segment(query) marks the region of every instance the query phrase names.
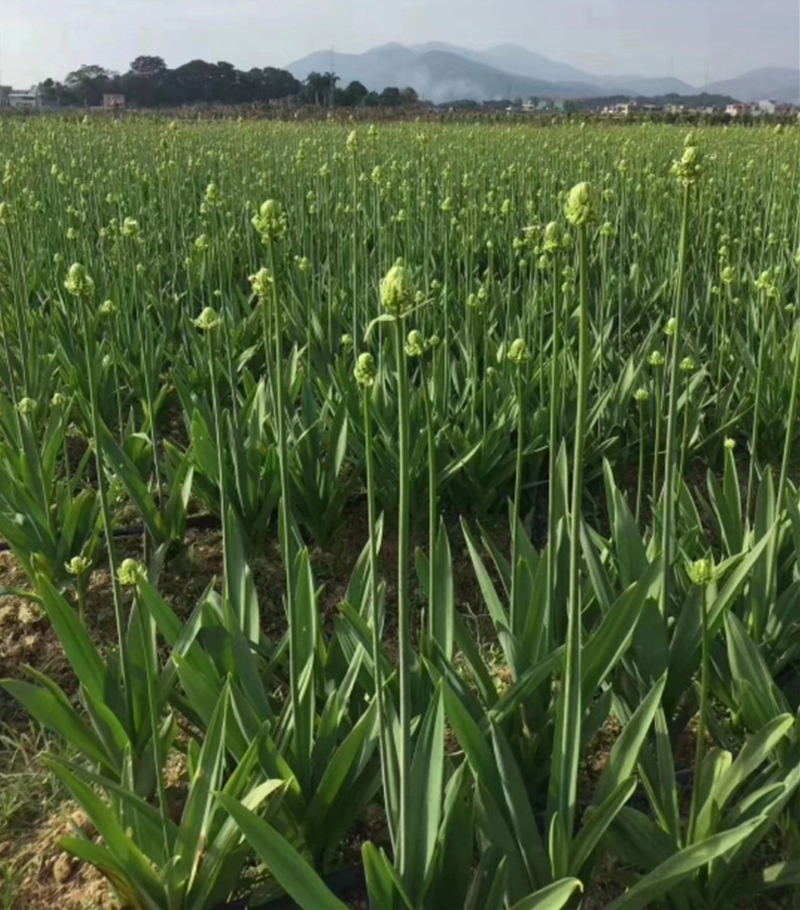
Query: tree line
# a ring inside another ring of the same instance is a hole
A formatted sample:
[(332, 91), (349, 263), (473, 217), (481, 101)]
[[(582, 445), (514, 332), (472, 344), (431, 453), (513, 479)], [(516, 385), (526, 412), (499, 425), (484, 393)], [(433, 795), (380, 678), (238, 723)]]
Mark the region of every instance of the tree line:
[(289, 98), (301, 103), (332, 107), (379, 106), (398, 107), (416, 103), (419, 99), (413, 88), (386, 87), (381, 93), (370, 91), (360, 82), (354, 81), (343, 87), (335, 73), (312, 73), (302, 82), (286, 70), (270, 67), (240, 70), (228, 62), (211, 63), (198, 59), (171, 69), (159, 56), (139, 56), (131, 63), (128, 71), (121, 74), (97, 65), (85, 65), (68, 74), (62, 82), (47, 78), (39, 87), (43, 100), (65, 106), (101, 106), (104, 94), (123, 94), (128, 105), (136, 107), (169, 107), (197, 104), (262, 104)]

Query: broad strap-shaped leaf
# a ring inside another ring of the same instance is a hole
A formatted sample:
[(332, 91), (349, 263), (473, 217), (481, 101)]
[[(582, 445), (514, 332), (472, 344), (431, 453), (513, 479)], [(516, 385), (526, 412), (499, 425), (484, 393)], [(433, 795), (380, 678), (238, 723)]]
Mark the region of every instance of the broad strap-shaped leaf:
[(504, 898), (506, 871), (506, 860), (499, 846), (490, 844), (484, 851), (472, 882), (464, 910), (501, 910), (504, 906)]
[(399, 876), (383, 851), (377, 849), (372, 843), (368, 842), (362, 846), (362, 856), (371, 910), (415, 910), (415, 906), (405, 894)]
[(546, 882), (549, 878), (549, 865), (543, 842), (539, 831), (521, 770), (503, 733), (495, 723), (490, 724), (494, 754), (505, 798), (506, 809), (511, 821), (520, 851), (525, 861), (531, 882)]
[(400, 783), (408, 787), (410, 796), (409, 817), (410, 830), (414, 832), (409, 855), (405, 858), (406, 872), (404, 876), (406, 891), (415, 906), (420, 906), (423, 896), (424, 886), (434, 854), (441, 821), (444, 778), (444, 736), (445, 728), (444, 705), (441, 683), (430, 702), (417, 735), (417, 740), (408, 780)]
[(609, 608), (598, 627), (585, 644), (582, 662), (582, 695), (584, 704), (589, 704), (599, 688), (629, 646), (636, 630), (643, 606), (653, 584), (661, 572), (661, 559), (649, 564), (641, 579), (628, 588)]
[(314, 870), (289, 842), (264, 820), (230, 796), (219, 794), (217, 798), (225, 809), (233, 818), (252, 847), (287, 894), (304, 910), (347, 910), (346, 906), (330, 891)]
[(113, 774), (118, 773), (118, 768), (94, 733), (83, 722), (65, 695), (58, 689), (59, 694), (23, 681), (11, 679), (0, 680), (0, 685), (21, 704), (34, 719), (48, 729), (63, 737), (68, 744)]
[(68, 769), (64, 763), (57, 760), (52, 760), (47, 763), (68, 790), (72, 796), (93, 822), (114, 860), (141, 902), (148, 907), (147, 900), (154, 909), (162, 906), (163, 893), (157, 877), (153, 870), (149, 859), (143, 854), (121, 826), (113, 811), (91, 788)]
[(583, 892), (583, 884), (578, 878), (566, 878), (553, 883), (516, 903), (510, 910), (561, 910), (569, 904), (575, 892)]
[(682, 849), (644, 876), (622, 896), (611, 903), (606, 910), (639, 910), (646, 907), (697, 871), (734, 848), (747, 838), (764, 820), (759, 817), (728, 831), (723, 832), (698, 843)]
[[(102, 423), (99, 428), (100, 439), (98, 441), (102, 451), (137, 509), (148, 532), (154, 542), (158, 545), (168, 539), (168, 529), (146, 485), (142, 480), (135, 464), (118, 444), (106, 426)], [(107, 528), (105, 533), (111, 533), (111, 529)]]
[(105, 665), (98, 651), (74, 609), (57, 590), (49, 579), (40, 573), (37, 577), (37, 587), (41, 596), (41, 602), (52, 624), (71, 666), (83, 688), (97, 701), (105, 701), (109, 694), (106, 687), (111, 684)]
[(716, 813), (723, 813), (729, 801), (738, 789), (769, 757), (794, 726), (794, 718), (788, 714), (776, 717), (755, 734), (747, 739), (735, 759), (715, 779), (713, 791), (698, 816), (698, 829), (703, 830), (710, 822), (704, 817), (705, 813), (710, 813), (712, 802)]
[(631, 776), (624, 779), (606, 797), (599, 805), (590, 807), (585, 814), (579, 833), (570, 846), (570, 870), (577, 877), (592, 857), (593, 852), (614, 820), (637, 788), (637, 779)]
[(230, 701), (230, 686), (226, 683), (221, 692), (215, 706), (189, 787), (189, 793), (180, 823), (175, 850), (185, 864), (190, 887), (199, 867), (200, 853), (208, 841), (215, 799), (214, 792), (220, 786), (225, 760), (226, 731)]
[(630, 718), (613, 746), (605, 769), (597, 784), (593, 804), (597, 806), (619, 787), (621, 783), (632, 776), (638, 762), (641, 749), (659, 706), (666, 680), (666, 674), (656, 683)]

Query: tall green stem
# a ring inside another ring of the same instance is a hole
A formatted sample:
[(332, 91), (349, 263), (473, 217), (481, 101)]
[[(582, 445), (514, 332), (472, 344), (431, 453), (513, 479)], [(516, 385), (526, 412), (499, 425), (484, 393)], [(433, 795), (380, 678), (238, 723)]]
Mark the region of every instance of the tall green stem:
[(563, 716), (561, 726), (563, 768), (559, 798), (559, 811), (567, 832), (572, 833), (576, 807), (578, 770), (583, 708), (581, 694), (581, 604), (580, 580), (582, 504), (590, 361), (589, 336), (588, 240), (586, 224), (581, 224), (579, 229), (580, 279), (578, 380), (576, 427), (573, 461), (570, 525), (570, 558), (566, 653), (564, 676)]
[(675, 333), (672, 339), (669, 369), (669, 396), (664, 467), (664, 490), (662, 504), (662, 550), (664, 561), (664, 574), (660, 592), (660, 611), (663, 617), (667, 617), (670, 593), (669, 579), (674, 556), (674, 526), (676, 481), (675, 454), (677, 431), (677, 404), (679, 393), (679, 336), (683, 328), (682, 321), (688, 241), (690, 188), (688, 184), (684, 187), (683, 204), (675, 301)]
[[(548, 595), (553, 605), (556, 579), (556, 479), (559, 438), (559, 407), (561, 391), (560, 373), (561, 333), (560, 266), (558, 252), (554, 252), (552, 272), (553, 280), (553, 305), (552, 326), (553, 324), (549, 402), (548, 499), (548, 547), (547, 558)], [(545, 614), (546, 626), (542, 640), (547, 648), (551, 647), (550, 637), (554, 622), (548, 609)]]
[[(369, 538), (370, 592), (371, 613), (370, 617), (374, 683), (378, 714), (379, 732), (379, 742), (383, 788), (388, 809), (388, 796), (391, 792), (391, 774), (389, 764), (392, 760), (391, 741), (391, 724), (386, 713), (383, 686), (381, 641), (383, 618), (380, 608), (380, 590), (378, 580), (377, 519), (375, 504), (375, 485), (373, 455), (370, 389), (366, 386), (363, 390), (363, 418), (365, 433), (365, 449)], [(394, 821), (388, 813), (390, 831)]]
[(797, 416), (798, 404), (798, 393), (800, 389), (800, 324), (795, 327), (794, 364), (789, 411), (777, 495), (777, 503), (779, 509), (783, 507), (783, 500), (791, 455), (794, 429)]
[(94, 442), (98, 492), (106, 544), (112, 588), (112, 595), (120, 658), (121, 681), (127, 704), (127, 716), (129, 724), (133, 723), (131, 702), (132, 694), (129, 688), (131, 677), (130, 659), (128, 650), (120, 584), (118, 576), (118, 566), (114, 541), (111, 513), (100, 440), (100, 431), (101, 421), (97, 396), (96, 359), (94, 349), (94, 326), (90, 326), (87, 310), (90, 302), (83, 297), (78, 304), (84, 341), (84, 349), (89, 391), (92, 432)]
[[(408, 582), (409, 560), (410, 455), (409, 410), (409, 392), (402, 320), (398, 318), (394, 320), (399, 399), (399, 456), (400, 470), (399, 485), (398, 568), (397, 591), (399, 655), (400, 715), (399, 769), (402, 782), (407, 782), (410, 774), (411, 756), (411, 704), (410, 677), (411, 671), (410, 628), (410, 612)], [(414, 833), (409, 830), (409, 794), (407, 785), (401, 785), (399, 796), (398, 851), (398, 866), (401, 878), (407, 870), (411, 841)]]
[(512, 634), (517, 635), (522, 631), (518, 628), (522, 620), (517, 611), (518, 564), (519, 556), (519, 535), (521, 508), (524, 442), (524, 394), (523, 361), (516, 365), (517, 440), (515, 482), (514, 497), (512, 507), (512, 549), (510, 617)]
[(703, 586), (700, 591), (701, 601), (702, 642), (701, 655), (700, 701), (696, 741), (694, 777), (690, 815), (687, 832), (687, 845), (691, 845), (694, 839), (698, 812), (701, 775), (704, 753), (709, 690), (709, 646), (708, 621), (706, 607), (706, 590)]
[(438, 510), (436, 455), (436, 444), (432, 410), (433, 406), (432, 397), (429, 393), (424, 365), (420, 361), (420, 379), (425, 413), (428, 456), (428, 514), (429, 536), (428, 595), (428, 633), (432, 642), (438, 639), (438, 627), (437, 618), (439, 608), (443, 606), (437, 602), (436, 593), (437, 564), (436, 555), (436, 541)]

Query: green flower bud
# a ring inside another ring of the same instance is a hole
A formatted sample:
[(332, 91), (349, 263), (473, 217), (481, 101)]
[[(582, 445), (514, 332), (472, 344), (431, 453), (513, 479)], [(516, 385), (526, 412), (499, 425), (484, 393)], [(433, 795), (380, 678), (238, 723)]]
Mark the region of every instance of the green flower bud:
[(128, 587), (136, 586), (141, 581), (146, 580), (146, 572), (144, 566), (136, 560), (127, 557), (121, 564), (118, 571), (118, 578), (121, 585)]
[(365, 352), (359, 355), (354, 371), (354, 377), (359, 384), (365, 387), (371, 387), (374, 383), (377, 373), (377, 369), (375, 361), (371, 353)]
[(768, 269), (762, 272), (756, 283), (756, 289), (763, 291), (768, 298), (777, 296), (777, 289), (774, 283), (772, 271)]
[(67, 402), (66, 398), (61, 392), (57, 392), (52, 395), (51, 401), (51, 406), (55, 408), (59, 408), (64, 406)]
[(670, 317), (665, 328), (665, 334), (669, 337), (674, 337), (677, 331), (677, 321), (676, 317)]
[(702, 172), (702, 155), (698, 147), (694, 145), (687, 145), (684, 151), (682, 158), (673, 162), (672, 169), (672, 173), (680, 183), (686, 186), (690, 186), (695, 184), (699, 178)]
[(78, 263), (74, 263), (70, 268), (66, 279), (64, 283), (65, 289), (72, 295), (76, 297), (87, 297), (91, 296), (94, 290), (94, 282), (87, 272), (84, 266)]
[(83, 556), (74, 556), (69, 562), (65, 564), (66, 570), (70, 575), (77, 576), (83, 575), (91, 566), (90, 560)]
[(123, 222), (121, 229), (122, 236), (129, 238), (137, 238), (140, 234), (140, 227), (138, 221), (130, 217), (126, 217)]
[(663, 367), (665, 363), (665, 359), (663, 354), (659, 351), (653, 351), (650, 356), (648, 361), (651, 366), (657, 368)]
[(700, 559), (690, 563), (687, 567), (687, 573), (693, 584), (704, 587), (708, 585), (712, 582), (714, 574), (713, 562), (709, 559)]
[(281, 240), (287, 231), (287, 218), (281, 207), (277, 201), (271, 199), (266, 201), (261, 205), (258, 213), (251, 219), (254, 226), (265, 244)]
[(20, 414), (28, 416), (32, 416), (35, 412), (37, 406), (36, 401), (28, 397), (24, 397), (17, 403), (17, 408)]
[(726, 437), (724, 441), (724, 448), (729, 451), (733, 451), (736, 446), (736, 441), (732, 438)]
[(356, 154), (358, 150), (358, 138), (355, 129), (349, 133), (346, 142), (347, 151), (351, 154)]
[(415, 292), (410, 272), (405, 265), (402, 259), (398, 259), (380, 283), (380, 293), (382, 305), (387, 312), (396, 318), (401, 318), (412, 308), (415, 298)]
[(414, 358), (421, 358), (425, 352), (425, 345), (422, 333), (418, 330), (413, 330), (408, 333), (405, 349), (407, 356)]
[(543, 246), (545, 251), (551, 253), (556, 251), (560, 248), (562, 241), (562, 230), (558, 222), (552, 221), (545, 226), (544, 233), (544, 237)]
[(257, 272), (249, 277), (253, 293), (261, 300), (267, 299), (270, 293), (273, 280), (271, 273), (268, 269), (263, 267)]
[(510, 345), (507, 356), (508, 360), (515, 365), (519, 366), (529, 359), (530, 357), (525, 340), (517, 337)]
[(210, 307), (206, 307), (202, 312), (198, 318), (194, 320), (194, 325), (202, 331), (211, 331), (215, 329), (220, 325), (220, 321), (219, 317), (214, 309)]
[(735, 274), (733, 268), (728, 266), (722, 270), (721, 275), (721, 279), (724, 284), (730, 284), (734, 282)]
[(681, 371), (686, 372), (692, 372), (695, 370), (696, 366), (694, 361), (691, 357), (687, 356), (682, 359), (680, 366)]
[(634, 398), (637, 403), (642, 404), (646, 404), (650, 398), (650, 394), (648, 390), (643, 387), (639, 387), (634, 394)]
[(118, 305), (113, 301), (109, 299), (101, 304), (98, 311), (101, 316), (114, 316), (118, 311)]
[(579, 226), (587, 224), (596, 219), (596, 207), (591, 186), (588, 182), (581, 182), (573, 187), (567, 198), (565, 209), (567, 219), (572, 225)]

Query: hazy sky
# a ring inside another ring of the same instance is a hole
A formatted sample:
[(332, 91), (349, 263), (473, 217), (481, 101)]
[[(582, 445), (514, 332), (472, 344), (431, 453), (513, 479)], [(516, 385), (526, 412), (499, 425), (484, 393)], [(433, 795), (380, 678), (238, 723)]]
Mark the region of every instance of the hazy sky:
[(213, 61), (226, 60), (239, 67), (284, 65), (313, 51), (330, 48), (343, 52), (358, 52), (389, 41), (411, 43), (439, 40), (481, 49), (508, 41), (599, 74), (674, 75), (696, 84), (727, 78), (761, 66), (800, 66), (800, 0), (501, 0), (254, 0), (5, 0), (0, 0), (0, 81), (22, 87), (50, 76), (60, 79), (77, 66), (92, 63), (123, 71), (138, 54), (158, 54), (172, 67), (198, 57)]

